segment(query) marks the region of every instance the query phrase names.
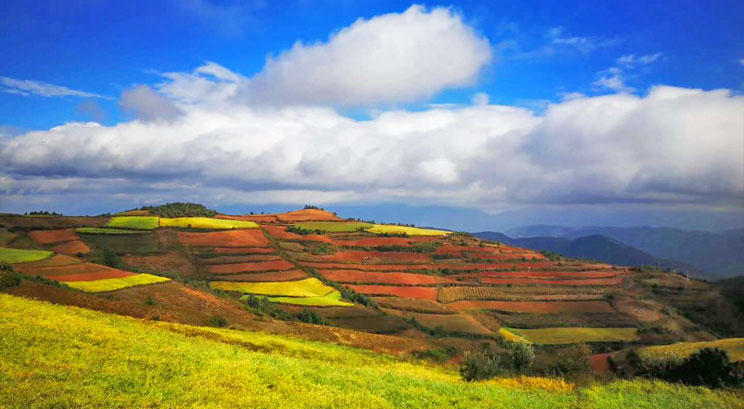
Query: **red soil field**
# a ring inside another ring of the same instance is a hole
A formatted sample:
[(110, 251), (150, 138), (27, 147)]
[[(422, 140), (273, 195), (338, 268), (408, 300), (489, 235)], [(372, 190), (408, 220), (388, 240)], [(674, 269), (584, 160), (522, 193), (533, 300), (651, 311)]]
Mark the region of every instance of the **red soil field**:
[(94, 273), (99, 273), (102, 271), (116, 270), (105, 266), (91, 263), (80, 263), (78, 264), (74, 264), (58, 266), (36, 267), (32, 267), (16, 265), (14, 266), (17, 270), (30, 275), (55, 276), (70, 275)]
[(264, 225), (263, 228), (267, 230), (270, 235), (281, 240), (313, 241), (316, 241), (328, 243), (333, 243), (333, 240), (329, 237), (322, 235), (313, 234), (305, 235), (300, 235), (290, 232), (286, 232), (286, 227), (282, 226), (272, 226)]
[(384, 264), (385, 263), (403, 263), (432, 262), (428, 255), (420, 253), (394, 252), (379, 252), (357, 251), (340, 251), (331, 255), (315, 256), (311, 258), (315, 261), (322, 262), (344, 262)]
[(426, 327), (435, 328), (440, 325), (446, 330), (464, 333), (485, 334), (491, 334), (491, 331), (472, 317), (468, 315), (458, 314), (433, 314), (413, 312), (401, 310), (389, 309), (382, 309), (387, 313), (409, 319), (414, 317), (420, 323)]
[(485, 284), (532, 284), (555, 285), (578, 286), (609, 286), (620, 285), (624, 278), (607, 278), (576, 280), (549, 280), (541, 279), (519, 278), (483, 278), (481, 281)]
[(288, 222), (311, 221), (339, 221), (344, 220), (329, 212), (317, 209), (305, 209), (301, 210), (278, 214), (276, 215), (278, 220)]
[(261, 223), (270, 223), (277, 222), (277, 215), (241, 215), (237, 216), (233, 215), (223, 215), (219, 214), (214, 217), (220, 219), (234, 220), (245, 221), (249, 221)]
[(276, 251), (272, 248), (268, 247), (256, 247), (252, 248), (234, 247), (217, 247), (213, 249), (215, 253), (228, 254), (266, 254), (273, 253)]
[(249, 263), (226, 264), (220, 265), (211, 265), (206, 268), (209, 273), (216, 274), (229, 274), (258, 271), (276, 271), (293, 269), (295, 265), (283, 260), (279, 260), (277, 261), (272, 261)]
[(495, 310), (522, 313), (548, 314), (555, 313), (613, 313), (615, 311), (611, 305), (605, 301), (558, 301), (546, 302), (510, 301), (458, 301), (446, 304), (448, 308), (458, 311), (479, 310)]
[(436, 288), (428, 287), (402, 287), (375, 285), (345, 285), (358, 293), (372, 295), (390, 295), (407, 298), (427, 299), (430, 300), (435, 301), (436, 297)]
[[(447, 263), (435, 264), (364, 264), (339, 263), (303, 262), (301, 263), (311, 267), (327, 269), (355, 269), (367, 271), (396, 271), (419, 270), (430, 270), (445, 269), (465, 271), (474, 270), (487, 270), (510, 269), (515, 266), (526, 269), (525, 265), (536, 265), (541, 263), (486, 263), (451, 264)], [(552, 268), (556, 267), (556, 263), (542, 263), (545, 268)]]
[(49, 244), (62, 242), (75, 240), (79, 239), (75, 232), (74, 228), (69, 229), (47, 230), (32, 231), (27, 234), (31, 237), (36, 241), (41, 244)]
[(200, 263), (206, 265), (227, 264), (246, 263), (250, 263), (262, 261), (269, 261), (282, 260), (282, 258), (276, 255), (254, 254), (252, 255), (241, 255), (233, 256), (231, 255), (215, 257), (202, 258), (198, 259)]
[(369, 238), (363, 238), (348, 240), (334, 240), (333, 244), (337, 246), (361, 246), (365, 247), (388, 246), (411, 246), (411, 238), (389, 237), (378, 237), (380, 238), (371, 237)]
[(582, 271), (578, 272), (558, 271), (518, 271), (490, 272), (486, 271), (478, 273), (462, 274), (454, 277), (477, 277), (500, 278), (504, 277), (517, 278), (557, 279), (564, 278), (575, 279), (598, 278), (611, 278), (622, 274), (622, 271)]
[(420, 285), (446, 283), (450, 283), (454, 281), (445, 277), (433, 276), (420, 274), (400, 273), (389, 273), (369, 272), (354, 270), (321, 270), (320, 273), (325, 277), (330, 280), (347, 283), (369, 283), (388, 284), (411, 285)]
[(264, 235), (261, 229), (247, 229), (243, 230), (234, 230), (203, 233), (178, 232), (178, 239), (181, 244), (190, 246), (243, 247), (267, 247), (269, 242)]
[(65, 255), (60, 255), (58, 254), (46, 259), (38, 261), (14, 264), (14, 268), (21, 271), (24, 269), (31, 269), (49, 267), (61, 266), (77, 264), (82, 264), (83, 260), (73, 257)]
[(228, 275), (220, 278), (221, 281), (250, 282), (269, 282), (292, 281), (308, 278), (307, 274), (299, 270), (290, 270), (286, 271), (261, 273), (246, 274)]
[(477, 258), (489, 260), (508, 260), (523, 259), (531, 260), (534, 258), (538, 260), (545, 260), (545, 257), (539, 254), (529, 253), (495, 253), (473, 252), (468, 251), (464, 253), (466, 257), (471, 258)]
[(609, 360), (610, 353), (606, 353), (602, 354), (595, 354), (590, 357), (591, 369), (596, 373), (602, 375), (611, 375), (612, 371)]
[(90, 252), (90, 248), (81, 240), (74, 240), (58, 244), (53, 248), (54, 252), (69, 255), (76, 255), (79, 253), (86, 254)]
[(121, 278), (133, 276), (137, 274), (115, 269), (106, 269), (99, 272), (95, 272), (79, 274), (59, 275), (50, 275), (45, 277), (52, 280), (69, 282), (80, 281), (91, 281), (104, 279)]

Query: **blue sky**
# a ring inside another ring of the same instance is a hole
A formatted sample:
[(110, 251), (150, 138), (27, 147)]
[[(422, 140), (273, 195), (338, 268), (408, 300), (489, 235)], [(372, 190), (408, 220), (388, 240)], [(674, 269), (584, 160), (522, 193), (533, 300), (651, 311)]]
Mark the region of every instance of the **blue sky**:
[[(628, 1), (435, 2), (412, 8), (412, 3), (396, 1), (290, 1), (286, 2), (194, 0), (176, 1), (6, 1), (0, 6), (0, 158), (0, 209), (17, 211), (44, 205), (84, 212), (101, 208), (88, 202), (141, 204), (147, 201), (191, 198), (222, 206), (291, 206), (309, 201), (350, 206), (375, 202), (478, 209), (489, 213), (539, 208), (562, 209), (588, 205), (614, 212), (660, 211), (741, 212), (744, 160), (738, 157), (737, 113), (744, 85), (744, 11), (738, 2)], [(178, 140), (179, 146), (197, 146), (212, 159), (183, 156), (172, 161), (152, 156), (147, 163), (137, 163), (136, 152), (143, 140)], [(224, 163), (265, 166), (271, 151), (293, 164), (242, 178), (252, 170), (232, 172)], [(342, 146), (349, 131), (368, 154), (347, 164), (348, 147), (318, 151), (311, 142)], [(691, 124), (711, 122), (710, 127), (682, 136), (668, 124), (690, 116), (686, 110), (702, 113)], [(63, 139), (45, 131), (60, 125), (92, 121), (103, 128), (74, 128)], [(276, 129), (298, 118), (313, 118), (300, 134), (284, 134)], [(199, 135), (176, 136), (178, 128), (213, 120)], [(606, 120), (577, 130), (572, 119), (581, 113)], [(365, 159), (392, 147), (405, 153), (395, 161)], [(108, 158), (88, 167), (91, 143), (99, 145)], [(225, 123), (226, 106), (246, 122)], [(403, 54), (394, 47), (396, 42), (411, 44)], [(353, 74), (323, 77), (323, 71)], [(303, 152), (294, 138), (309, 142)], [(70, 150), (68, 155), (53, 155), (55, 149)], [(315, 124), (335, 123), (332, 131)], [(276, 68), (267, 64), (267, 56), (276, 59)], [(472, 125), (475, 120), (490, 124), (482, 128)], [(309, 85), (297, 82), (307, 72)], [(386, 140), (406, 132), (406, 139)], [(46, 146), (46, 153), (29, 146)]]

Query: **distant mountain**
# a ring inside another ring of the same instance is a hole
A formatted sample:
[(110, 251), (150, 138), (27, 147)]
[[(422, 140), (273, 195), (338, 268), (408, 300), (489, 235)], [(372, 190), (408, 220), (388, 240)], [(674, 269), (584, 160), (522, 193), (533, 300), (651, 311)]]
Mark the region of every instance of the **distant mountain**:
[(664, 259), (677, 260), (697, 267), (707, 274), (731, 276), (744, 274), (744, 229), (735, 229), (719, 232), (692, 231), (669, 228), (643, 227), (591, 227), (573, 228), (564, 226), (542, 225), (535, 225), (512, 229), (507, 232), (511, 237), (549, 236), (575, 239), (581, 237), (600, 235), (608, 237), (652, 255)]
[(651, 265), (664, 267), (697, 275), (702, 272), (699, 268), (679, 261), (663, 259), (653, 256), (638, 249), (627, 245), (606, 236), (594, 235), (572, 239), (560, 237), (544, 237), (512, 238), (499, 232), (480, 232), (473, 235), (483, 239), (502, 242), (509, 245), (537, 250), (545, 250), (563, 255), (567, 257), (591, 259), (611, 264), (628, 266)]

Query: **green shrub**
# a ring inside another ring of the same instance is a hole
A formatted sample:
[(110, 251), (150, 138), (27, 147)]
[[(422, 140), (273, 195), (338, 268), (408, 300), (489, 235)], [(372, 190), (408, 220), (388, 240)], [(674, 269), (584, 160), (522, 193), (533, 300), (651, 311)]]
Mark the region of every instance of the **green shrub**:
[(218, 213), (214, 210), (208, 209), (203, 204), (174, 202), (158, 206), (143, 206), (138, 210), (148, 210), (153, 215), (161, 217), (173, 218), (182, 217), (213, 217)]
[(0, 260), (0, 271), (9, 272), (14, 272), (14, 270), (13, 266), (6, 261), (4, 260)]
[(314, 311), (308, 309), (304, 309), (299, 313), (295, 314), (295, 316), (299, 321), (312, 324), (321, 325), (330, 325), (330, 321), (323, 317), (319, 315)]
[(516, 371), (522, 372), (528, 370), (532, 364), (534, 360), (534, 351), (532, 345), (528, 344), (524, 342), (513, 342), (509, 347), (511, 351), (512, 356), (512, 360), (513, 366)]
[(440, 363), (446, 362), (456, 355), (457, 351), (455, 347), (446, 347), (448, 348), (443, 348), (420, 351), (413, 351), (411, 355), (415, 358), (419, 359), (432, 361)]
[(650, 363), (642, 361), (634, 351), (629, 352), (629, 360), (639, 364), (641, 375), (657, 378), (670, 382), (677, 382), (694, 386), (704, 386), (712, 388), (718, 388), (744, 385), (744, 370), (731, 361), (727, 351), (719, 348), (703, 348), (682, 361), (675, 360), (657, 361)]
[(591, 347), (585, 344), (577, 344), (566, 349), (558, 353), (554, 361), (542, 370), (543, 374), (550, 376), (570, 377), (574, 377), (590, 373), (591, 371), (591, 362), (590, 360), (592, 353)]
[(213, 315), (209, 320), (209, 325), (215, 327), (219, 328), (223, 328), (228, 326), (228, 322), (227, 319), (219, 315)]
[(21, 277), (16, 274), (7, 274), (3, 275), (0, 275), (0, 290), (13, 287), (20, 285), (21, 281)]
[(144, 302), (145, 305), (152, 306), (156, 304), (155, 300), (150, 296), (148, 296), (146, 300)]
[(503, 374), (506, 372), (501, 363), (500, 357), (491, 351), (490, 346), (486, 346), (480, 350), (464, 352), (463, 363), (460, 369), (461, 376), (467, 381), (473, 381), (490, 379)]

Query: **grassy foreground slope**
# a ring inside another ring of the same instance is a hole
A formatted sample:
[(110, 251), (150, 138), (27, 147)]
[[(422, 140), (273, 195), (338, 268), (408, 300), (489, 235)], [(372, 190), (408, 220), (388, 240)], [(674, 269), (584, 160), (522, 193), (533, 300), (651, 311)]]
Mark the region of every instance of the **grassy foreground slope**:
[(0, 408), (71, 407), (192, 407), (196, 408), (267, 407), (320, 408), (439, 408), (443, 407), (492, 408), (660, 408), (741, 407), (739, 397), (731, 393), (641, 381), (616, 383), (571, 391), (554, 391), (519, 387), (520, 382), (463, 383), (456, 373), (442, 368), (407, 362), (361, 350), (258, 333), (232, 331), (144, 321), (71, 307), (66, 307), (0, 294), (0, 394)]

